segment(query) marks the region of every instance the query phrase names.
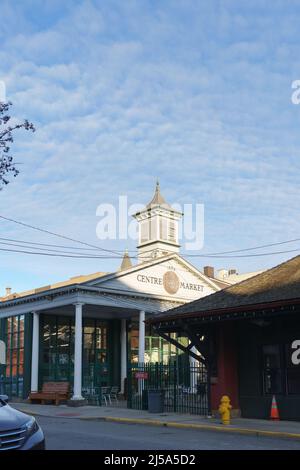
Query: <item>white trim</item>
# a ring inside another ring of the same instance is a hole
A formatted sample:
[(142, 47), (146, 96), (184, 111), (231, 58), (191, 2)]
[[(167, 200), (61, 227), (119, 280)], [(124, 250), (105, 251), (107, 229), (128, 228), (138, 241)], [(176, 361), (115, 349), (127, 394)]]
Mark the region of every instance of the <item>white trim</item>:
[(92, 286), (96, 284), (101, 284), (109, 280), (116, 279), (126, 276), (129, 274), (139, 271), (151, 266), (155, 266), (169, 260), (175, 259), (203, 281), (204, 282), (211, 287), (212, 287), (217, 291), (221, 290), (219, 286), (213, 281), (201, 272), (189, 262), (176, 253), (172, 253), (172, 254), (160, 257), (153, 260), (138, 264), (123, 271), (109, 274), (105, 276), (100, 277), (91, 281), (87, 281), (84, 285)]

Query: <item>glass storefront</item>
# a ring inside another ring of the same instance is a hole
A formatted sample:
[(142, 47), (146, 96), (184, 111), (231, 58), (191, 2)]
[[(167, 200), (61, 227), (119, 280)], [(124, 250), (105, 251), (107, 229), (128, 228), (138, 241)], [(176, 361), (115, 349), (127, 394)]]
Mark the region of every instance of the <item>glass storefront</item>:
[(73, 380), (74, 348), (74, 329), (75, 331), (74, 320), (72, 317), (60, 317), (52, 315), (43, 315), (41, 318), (41, 333), (40, 376), (40, 382), (55, 381), (68, 381)]
[(6, 344), (6, 365), (4, 369), (4, 392), (10, 397), (14, 397), (23, 398), (24, 379), (24, 315), (20, 316), (14, 316), (6, 319), (4, 325), (4, 341)]
[(89, 319), (85, 319), (83, 327), (83, 387), (95, 387), (110, 385), (110, 373), (108, 361), (108, 350), (107, 346), (108, 340), (108, 323), (109, 322)]
[[(82, 358), (83, 362), (82, 373), (82, 390), (94, 387), (117, 385), (120, 375), (120, 358), (118, 322), (83, 318)], [(74, 347), (75, 325), (74, 316), (64, 316), (41, 314), (40, 319), (39, 375), (39, 389), (46, 381), (69, 381), (72, 387), (74, 380)], [(4, 392), (11, 397), (24, 398), (30, 389), (30, 380), (31, 370), (30, 361), (32, 344), (31, 339), (30, 316), (29, 314), (26, 344), (28, 353), (26, 371), (26, 377), (24, 377), (24, 316), (15, 316), (2, 321), (2, 338), (6, 344), (6, 366), (1, 367), (0, 373), (4, 375)], [(171, 360), (184, 361), (189, 358), (173, 345), (154, 334), (146, 326), (145, 347), (145, 363), (161, 363), (168, 364)], [(128, 361), (133, 362), (138, 362), (138, 321), (132, 321), (128, 330)], [(181, 338), (182, 342), (187, 342), (187, 338)]]
[[(74, 364), (74, 344), (75, 326), (73, 317), (68, 317), (49, 315), (43, 315), (41, 323), (41, 346), (40, 379), (41, 383), (48, 381), (68, 381), (73, 384)], [(83, 318), (83, 387), (90, 387), (109, 384), (109, 372), (107, 348), (108, 322), (97, 320)]]
[[(176, 359), (180, 356), (184, 355), (184, 353), (173, 345), (156, 334), (151, 333), (150, 329), (146, 324), (145, 339), (145, 363), (155, 363), (157, 362), (167, 364), (171, 361)], [(133, 363), (138, 363), (139, 328), (138, 321), (132, 321), (130, 331), (130, 349), (129, 360)], [(180, 341), (183, 345), (188, 346), (188, 338), (178, 338), (176, 334), (171, 334), (172, 338)]]

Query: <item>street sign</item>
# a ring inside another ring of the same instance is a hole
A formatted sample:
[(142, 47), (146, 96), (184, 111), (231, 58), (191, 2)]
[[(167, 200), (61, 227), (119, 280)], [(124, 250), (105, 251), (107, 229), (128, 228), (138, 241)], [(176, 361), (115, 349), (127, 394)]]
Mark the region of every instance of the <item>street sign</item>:
[(0, 365), (2, 365), (6, 364), (6, 347), (5, 343), (1, 340), (0, 341)]
[(140, 371), (135, 373), (135, 378), (138, 379), (148, 379), (148, 372), (144, 372)]

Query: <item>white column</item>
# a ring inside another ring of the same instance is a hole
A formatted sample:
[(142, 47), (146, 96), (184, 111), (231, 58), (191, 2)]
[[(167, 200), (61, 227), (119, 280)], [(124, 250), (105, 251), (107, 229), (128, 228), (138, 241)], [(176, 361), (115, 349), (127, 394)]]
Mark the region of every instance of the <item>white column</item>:
[(145, 313), (144, 311), (140, 311), (139, 314), (139, 363), (144, 363), (145, 361), (145, 322), (144, 324), (145, 317)]
[[(197, 393), (198, 378), (197, 374), (199, 365), (199, 361), (197, 361), (194, 357), (190, 356), (189, 357), (191, 370), (190, 368), (190, 385), (192, 389), (193, 393)], [(194, 354), (199, 354), (199, 353), (195, 347), (192, 347), (191, 350)]]
[(82, 393), (82, 309), (83, 303), (75, 303), (75, 327), (74, 362), (74, 388), (73, 393), (72, 400), (83, 400)]
[(120, 374), (121, 384), (121, 393), (124, 393), (124, 380), (127, 376), (127, 340), (126, 323), (126, 319), (122, 319), (121, 322), (121, 331), (120, 335), (121, 351), (121, 370)]
[(31, 392), (37, 392), (38, 390), (38, 379), (39, 357), (39, 314), (36, 312), (32, 312), (33, 316), (33, 321), (32, 344), (32, 350), (31, 373)]

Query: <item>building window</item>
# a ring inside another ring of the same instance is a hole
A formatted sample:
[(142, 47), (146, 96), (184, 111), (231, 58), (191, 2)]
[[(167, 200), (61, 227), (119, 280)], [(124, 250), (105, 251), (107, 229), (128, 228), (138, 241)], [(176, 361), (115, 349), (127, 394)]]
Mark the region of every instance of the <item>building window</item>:
[(289, 395), (300, 394), (300, 364), (294, 364), (292, 361), (293, 348), (292, 350), (292, 341), (287, 344), (277, 344), (265, 345), (262, 347), (263, 359), (263, 386), (264, 394), (268, 395), (279, 394)]
[(6, 350), (5, 386), (5, 393), (9, 396), (23, 398), (24, 364), (24, 315), (11, 317), (6, 320), (5, 336)]
[[(56, 381), (68, 381), (72, 382), (74, 369), (74, 338), (75, 334), (74, 321), (74, 317), (67, 317), (51, 315), (44, 315), (42, 325), (43, 343), (42, 341), (43, 357), (41, 368), (41, 377), (43, 382), (55, 380)], [(108, 384), (107, 347), (108, 322), (92, 319), (83, 318), (83, 387), (87, 387)]]
[(176, 242), (176, 226), (174, 221), (170, 221), (169, 224), (169, 241), (174, 242)]
[[(150, 330), (146, 325), (145, 340), (145, 363), (161, 363), (168, 364), (170, 361), (175, 360), (184, 353), (173, 345), (156, 334), (151, 334)], [(130, 361), (134, 363), (138, 363), (139, 334), (138, 321), (132, 321), (130, 333)], [(186, 346), (188, 342), (187, 338), (178, 338), (182, 344)], [(177, 339), (177, 334), (173, 333), (172, 335), (173, 339)]]
[(109, 385), (109, 378), (107, 347), (108, 323), (105, 321), (90, 319), (84, 319), (83, 328), (83, 387), (97, 386), (102, 385)]
[(60, 317), (48, 315), (44, 315), (42, 325), (42, 334), (43, 340), (42, 345), (43, 349), (41, 369), (41, 375), (42, 381), (69, 381), (72, 373), (74, 358), (74, 320), (70, 317)]
[(150, 235), (149, 230), (149, 226), (148, 221), (144, 221), (143, 223), (142, 221), (140, 228), (141, 226), (140, 239), (140, 243), (144, 243), (148, 241), (149, 241)]
[(160, 217), (160, 239), (171, 242), (176, 242), (176, 223), (169, 219)]

